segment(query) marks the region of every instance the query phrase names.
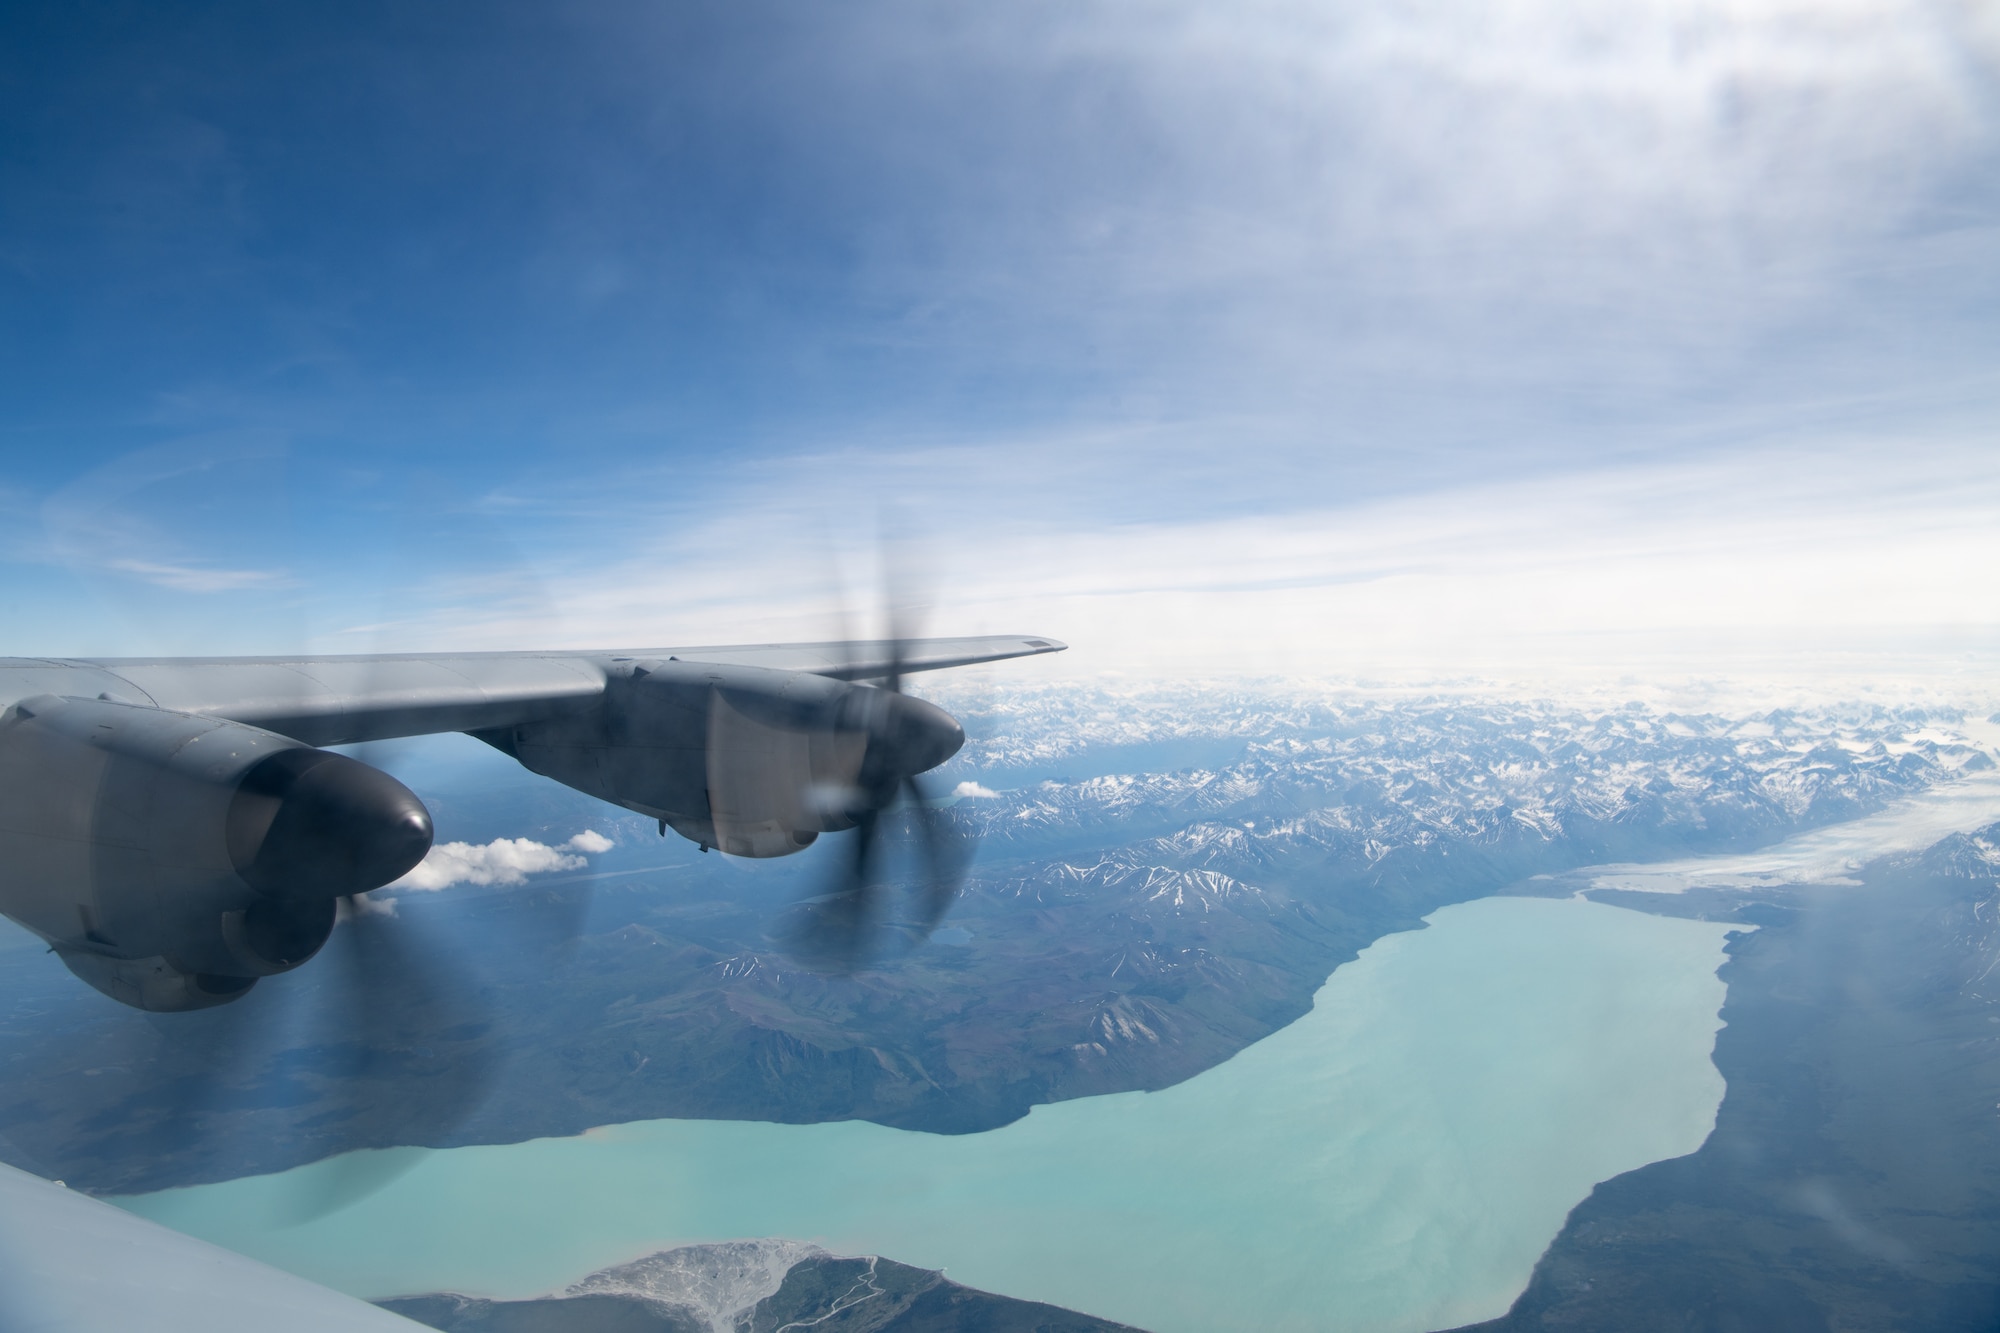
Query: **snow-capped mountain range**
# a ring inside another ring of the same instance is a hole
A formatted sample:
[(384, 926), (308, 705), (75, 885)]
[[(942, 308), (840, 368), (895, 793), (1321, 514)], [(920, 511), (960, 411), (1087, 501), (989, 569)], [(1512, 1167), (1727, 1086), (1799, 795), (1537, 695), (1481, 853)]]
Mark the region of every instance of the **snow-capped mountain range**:
[[(985, 839), (990, 860), (1016, 861), (1049, 850), (1090, 847), (1093, 856), (1065, 856), (1045, 872), (1059, 881), (1104, 882), (1112, 865), (1146, 869), (1153, 887), (1172, 883), (1183, 900), (1206, 901), (1305, 863), (1358, 874), (1396, 858), (1457, 847), (1560, 863), (1731, 849), (1865, 814), (1895, 799), (1996, 765), (1962, 713), (1860, 706), (1733, 717), (1663, 713), (1638, 705), (1591, 712), (1547, 703), (1319, 700), (1169, 691), (1113, 696), (1022, 690), (969, 718), (967, 751), (952, 765), (995, 793), (962, 802)], [(1066, 780), (1060, 775), (1008, 781), (1120, 752), (1154, 766)], [(1228, 761), (1174, 765), (1175, 750), (1213, 754), (1218, 741), (1237, 747)]]

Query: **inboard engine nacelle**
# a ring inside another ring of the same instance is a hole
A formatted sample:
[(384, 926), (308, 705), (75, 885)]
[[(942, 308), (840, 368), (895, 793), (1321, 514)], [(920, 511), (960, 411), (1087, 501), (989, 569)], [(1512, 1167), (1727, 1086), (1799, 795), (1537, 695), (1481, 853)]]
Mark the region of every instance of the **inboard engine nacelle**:
[(76, 975), (112, 997), (145, 1010), (181, 1010), (223, 1003), (246, 992), (257, 978), (294, 968), (317, 952), (332, 930), (338, 897), (379, 887), (407, 873), (427, 852), (433, 834), (428, 810), (402, 783), (364, 764), (248, 725), (115, 701), (45, 695), (21, 701), (0, 715), (0, 787), (13, 797), (0, 811), (0, 908), (48, 940)]

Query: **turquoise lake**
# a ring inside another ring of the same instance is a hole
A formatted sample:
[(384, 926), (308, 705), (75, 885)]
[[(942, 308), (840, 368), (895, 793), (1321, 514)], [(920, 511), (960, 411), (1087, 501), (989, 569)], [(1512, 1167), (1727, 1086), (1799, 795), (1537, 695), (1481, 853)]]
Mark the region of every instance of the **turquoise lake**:
[(1310, 1014), (1223, 1064), (1170, 1089), (1042, 1105), (1018, 1123), (980, 1135), (939, 1136), (854, 1122), (803, 1126), (721, 1121), (645, 1121), (516, 1145), (364, 1156), (407, 1170), (358, 1203), (306, 1223), (294, 1220), (326, 1166), (120, 1200), (131, 1210), (359, 1296), (443, 1290), (512, 1298), (557, 1290), (591, 1271), (677, 1245), (778, 1235), (937, 1269), (973, 1287), (1054, 1303), (1166, 1333), (1231, 1328), (1429, 1330), (1503, 1314), (1571, 1209), (1600, 1180), (1701, 1146), (1725, 1089), (1710, 1059), (1725, 989), (1717, 976), (1728, 926), (1661, 917), (1575, 900), (1491, 898), (1441, 909), (1423, 930), (1384, 937), (1326, 981)]

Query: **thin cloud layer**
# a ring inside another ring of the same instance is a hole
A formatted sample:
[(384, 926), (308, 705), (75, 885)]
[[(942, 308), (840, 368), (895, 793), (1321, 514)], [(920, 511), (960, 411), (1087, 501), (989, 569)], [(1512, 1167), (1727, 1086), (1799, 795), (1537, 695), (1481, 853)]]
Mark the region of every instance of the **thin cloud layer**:
[(103, 562), (103, 569), (130, 575), (161, 588), (182, 592), (207, 593), (287, 586), (294, 582), (281, 571), (225, 569), (194, 565), (177, 565), (127, 558), (115, 558)]
[[(769, 183), (779, 199), (819, 208), (826, 240), (851, 252), (872, 295), (911, 303), (888, 336), (1000, 357), (1003, 365), (1070, 356), (1063, 373), (1116, 381), (1181, 405), (1369, 398), (1381, 375), (1451, 378), (1464, 389), (1559, 382), (1632, 392), (1699, 383), (1754, 350), (1767, 378), (1794, 358), (1772, 335), (1825, 346), (1876, 282), (1901, 273), (1903, 295), (1951, 306), (1957, 294), (1920, 275), (1966, 240), (1965, 224), (1938, 215), (1992, 192), (1994, 42), (1977, 8), (1887, 0), (1824, 3), (1646, 0), (1611, 11), (1576, 0), (1327, 5), (1272, 0), (1237, 6), (1026, 5), (999, 12), (882, 4), (777, 29), (744, 56), (745, 91), (727, 107), (772, 135), (793, 178)], [(634, 54), (651, 61), (682, 33), (673, 23)]]
[[(1046, 631), (1075, 649), (1032, 670), (1434, 672), (1470, 663), (1621, 671), (1649, 663), (1987, 651), (1999, 627), (1993, 433), (2000, 418), (2000, 34), (1991, 5), (1911, 0), (1547, 0), (1203, 4), (1025, 3), (1002, 11), (889, 0), (821, 7), (746, 5), (499, 11), (476, 35), (355, 23), (348, 66), (312, 25), (242, 24), (244, 50), (79, 28), (12, 84), (33, 143), (0, 167), (0, 245), (20, 266), (19, 427), (93, 441), (83, 452), (27, 448), (7, 503), (40, 508), (44, 540), (12, 564), (14, 651), (214, 653), (661, 645), (836, 637), (876, 598), (870, 544), (884, 509), (906, 509), (935, 537), (932, 632)], [(135, 42), (161, 75), (141, 108), (105, 42)], [(259, 72), (312, 66), (330, 79), (314, 98)]]
[[(1033, 469), (1014, 485), (956, 474), (983, 503), (960, 513), (919, 558), (930, 580), (930, 633), (1035, 632), (1066, 639), (1070, 653), (1007, 671), (1419, 676), (1490, 672), (1606, 678), (1635, 671), (1904, 670), (1931, 654), (1938, 670), (1963, 671), (2000, 648), (2000, 458), (1976, 436), (1914, 449), (1892, 442), (1796, 448), (1521, 478), (1339, 505), (1111, 526), (1036, 520)], [(600, 565), (551, 584), (569, 643), (668, 645), (829, 637), (860, 627), (836, 614), (838, 605), (870, 607), (876, 585), (865, 535), (843, 545), (851, 586), (799, 574), (827, 564), (823, 532), (845, 503), (864, 513), (868, 497), (843, 493), (837, 470), (802, 476), (799, 491), (769, 487), (619, 564)], [(501, 648), (536, 641), (547, 625), (508, 618), (457, 621), (449, 631), (467, 647)], [(950, 458), (939, 456), (912, 470), (952, 479)], [(694, 572), (668, 587), (649, 575), (661, 567)]]

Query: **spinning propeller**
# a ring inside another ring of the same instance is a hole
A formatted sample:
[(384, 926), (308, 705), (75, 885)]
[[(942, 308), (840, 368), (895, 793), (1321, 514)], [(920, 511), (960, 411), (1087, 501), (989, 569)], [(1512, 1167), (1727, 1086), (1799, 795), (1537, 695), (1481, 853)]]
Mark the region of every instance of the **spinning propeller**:
[(886, 552), (889, 632), (881, 672), (851, 661), (841, 675), (880, 683), (858, 687), (843, 703), (841, 725), (859, 730), (867, 739), (852, 781), (822, 793), (821, 809), (831, 827), (852, 828), (852, 843), (843, 851), (832, 887), (804, 904), (806, 926), (800, 941), (804, 955), (851, 972), (866, 962), (881, 941), (880, 919), (894, 896), (890, 852), (898, 822), (914, 834), (919, 871), (911, 892), (908, 918), (894, 924), (906, 938), (927, 939), (955, 900), (970, 858), (972, 836), (961, 820), (937, 803), (918, 776), (949, 760), (964, 745), (964, 733), (956, 719), (937, 706), (904, 693), (903, 686), (917, 609), (908, 595), (899, 596), (894, 564)]

